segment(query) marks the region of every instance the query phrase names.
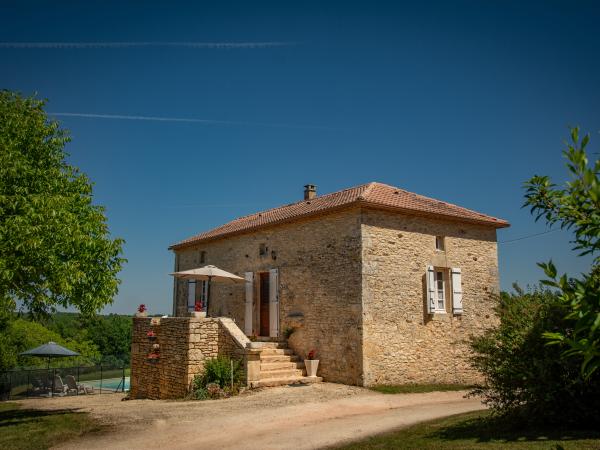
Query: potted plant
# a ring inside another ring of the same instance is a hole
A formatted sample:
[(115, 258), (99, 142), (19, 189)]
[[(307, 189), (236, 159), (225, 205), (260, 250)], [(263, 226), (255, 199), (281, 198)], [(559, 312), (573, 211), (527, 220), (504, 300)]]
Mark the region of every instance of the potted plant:
[(135, 315), (137, 317), (147, 317), (147, 308), (145, 304), (140, 304)]
[(156, 340), (157, 337), (156, 334), (153, 330), (149, 330), (146, 335), (149, 340), (152, 341)]
[(194, 318), (205, 318), (206, 316), (206, 311), (202, 311), (202, 304), (200, 301), (196, 301), (198, 302), (195, 302), (194, 311), (192, 314)]
[(308, 352), (307, 358), (304, 361), (308, 377), (316, 377), (319, 361), (320, 360), (315, 359), (316, 353), (314, 349)]

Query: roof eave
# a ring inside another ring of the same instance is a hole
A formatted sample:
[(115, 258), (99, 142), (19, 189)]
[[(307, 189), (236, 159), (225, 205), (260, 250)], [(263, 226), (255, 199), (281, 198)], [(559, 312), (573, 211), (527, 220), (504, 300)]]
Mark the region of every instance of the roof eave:
[(402, 213), (408, 215), (442, 219), (457, 222), (464, 222), (497, 228), (503, 228), (510, 227), (510, 223), (501, 219), (493, 220), (497, 218), (483, 219), (485, 218), (480, 219), (460, 217), (452, 215), (429, 212), (387, 205), (383, 205), (379, 203), (373, 202), (366, 200), (359, 200), (358, 202), (362, 207), (374, 209), (385, 210)]
[(467, 218), (441, 214), (431, 213), (411, 209), (379, 204), (359, 198), (358, 200), (342, 205), (324, 210), (313, 211), (300, 215), (245, 229), (233, 231), (216, 236), (181, 242), (169, 246), (167, 250), (181, 250), (181, 249), (195, 246), (199, 244), (227, 238), (234, 236), (241, 235), (283, 224), (294, 222), (306, 218), (317, 216), (325, 215), (358, 206), (361, 207), (397, 212), (409, 215), (427, 217), (448, 220), (456, 222), (464, 222), (497, 228), (503, 228), (510, 227), (510, 223), (501, 219), (481, 219)]
[(201, 238), (196, 240), (191, 240), (188, 242), (179, 242), (168, 247), (168, 250), (178, 250), (204, 243), (218, 240), (249, 233), (260, 230), (287, 223), (295, 222), (302, 219), (324, 215), (348, 209), (351, 209), (356, 206), (358, 202), (355, 201), (347, 204), (337, 206), (322, 210), (318, 210), (309, 212), (288, 218), (279, 220), (266, 224), (259, 225), (245, 229), (225, 233), (217, 236), (213, 236), (205, 238)]

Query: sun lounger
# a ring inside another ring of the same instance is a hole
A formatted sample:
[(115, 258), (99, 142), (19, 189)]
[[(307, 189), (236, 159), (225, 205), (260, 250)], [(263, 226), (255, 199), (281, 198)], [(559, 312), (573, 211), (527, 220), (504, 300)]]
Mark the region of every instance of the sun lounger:
[(89, 394), (93, 393), (93, 387), (89, 386), (86, 386), (82, 384), (78, 384), (75, 379), (73, 375), (69, 375), (65, 378), (67, 385), (67, 394), (71, 392), (78, 394), (82, 393), (85, 394)]

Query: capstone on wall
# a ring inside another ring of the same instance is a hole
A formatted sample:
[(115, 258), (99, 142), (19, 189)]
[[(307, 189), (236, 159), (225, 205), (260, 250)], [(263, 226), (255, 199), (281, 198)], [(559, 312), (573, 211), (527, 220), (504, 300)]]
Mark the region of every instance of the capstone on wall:
[[(356, 384), (362, 384), (361, 279), (361, 240), (360, 209), (354, 208), (310, 219), (296, 221), (245, 234), (212, 241), (176, 251), (176, 270), (188, 270), (208, 263), (242, 276), (247, 272), (254, 272), (254, 296), (253, 329), (255, 334), (259, 334), (258, 313), (258, 273), (277, 268), (279, 272), (280, 336), (289, 327), (296, 329), (289, 339), (289, 345), (300, 357), (305, 358), (310, 350), (315, 349), (320, 360), (319, 375), (328, 381)], [(210, 315), (231, 317), (244, 330), (245, 298), (244, 284), (213, 283), (211, 288)], [(176, 315), (187, 315), (188, 284), (184, 281), (176, 281)], [(202, 251), (206, 260), (201, 263)]]
[[(492, 292), (497, 292), (499, 284), (497, 258), (496, 229), (489, 227), (431, 219), (376, 210), (362, 209), (362, 222), (363, 365), (365, 385), (417, 383), (474, 383), (480, 376), (468, 366), (467, 359), (469, 351), (465, 341), (473, 334), (477, 334), (496, 323), (493, 308)], [(427, 315), (425, 273), (428, 265), (462, 269), (463, 315), (453, 315), (450, 304), (447, 314)], [(435, 236), (445, 236), (445, 251), (436, 251)]]

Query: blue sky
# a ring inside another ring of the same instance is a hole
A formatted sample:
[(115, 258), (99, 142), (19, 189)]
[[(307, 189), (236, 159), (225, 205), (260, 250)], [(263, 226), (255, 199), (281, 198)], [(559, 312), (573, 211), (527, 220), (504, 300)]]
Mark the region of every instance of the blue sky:
[[(547, 230), (522, 209), (524, 181), (534, 174), (546, 174), (563, 183), (566, 174), (561, 153), (569, 125), (577, 124), (592, 135), (591, 152), (600, 152), (600, 59), (600, 35), (597, 31), (600, 9), (597, 2), (572, 1), (344, 2), (41, 2), (4, 0), (0, 5), (0, 87), (48, 98), (48, 112), (209, 120), (205, 122), (136, 120), (70, 116), (55, 116), (71, 131), (70, 160), (95, 181), (95, 202), (106, 206), (112, 234), (125, 238), (125, 266), (119, 295), (106, 311), (129, 313), (142, 301), (154, 312), (170, 313), (172, 290), (170, 244), (239, 216), (301, 199), (303, 184), (315, 183), (322, 194), (370, 181), (380, 181), (510, 220), (512, 228), (498, 231), (501, 287), (509, 288), (512, 282), (534, 283), (543, 276), (534, 263), (553, 258), (561, 270), (574, 274), (586, 270), (590, 260), (574, 257), (567, 232), (555, 232), (532, 238), (501, 243)], [(230, 48), (210, 43), (247, 43)], [(74, 48), (40, 43), (80, 44)]]

